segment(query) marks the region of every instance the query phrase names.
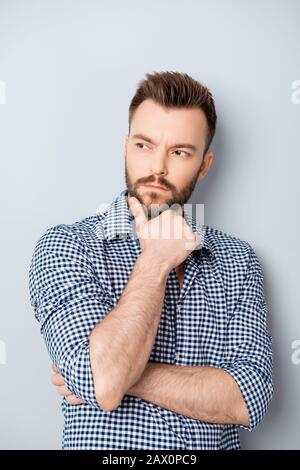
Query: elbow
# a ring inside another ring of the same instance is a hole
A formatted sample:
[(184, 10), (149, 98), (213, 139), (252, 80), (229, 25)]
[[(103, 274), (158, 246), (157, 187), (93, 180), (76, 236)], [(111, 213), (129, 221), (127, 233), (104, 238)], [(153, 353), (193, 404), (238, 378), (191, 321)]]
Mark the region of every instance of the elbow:
[(120, 400), (116, 400), (111, 398), (112, 397), (103, 397), (96, 394), (96, 399), (99, 406), (103, 411), (113, 411), (118, 408), (118, 407), (120, 404)]
[(121, 394), (112, 393), (111, 391), (103, 390), (96, 389), (95, 392), (96, 399), (98, 404), (103, 411), (114, 411), (120, 404), (123, 398), (119, 395)]
[(111, 376), (107, 376), (104, 372), (99, 366), (97, 356), (94, 355), (94, 351), (90, 349), (91, 366), (94, 388), (94, 392), (97, 403), (102, 410), (107, 411), (112, 411), (118, 407), (120, 403), (121, 399), (120, 390), (119, 384), (112, 384), (112, 380)]

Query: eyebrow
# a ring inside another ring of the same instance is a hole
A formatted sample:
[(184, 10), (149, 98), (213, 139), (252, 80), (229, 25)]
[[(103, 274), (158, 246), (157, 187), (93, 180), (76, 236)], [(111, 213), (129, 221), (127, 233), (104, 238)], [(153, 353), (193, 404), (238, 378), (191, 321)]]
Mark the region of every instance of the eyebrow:
[[(194, 151), (198, 151), (197, 147), (192, 144), (188, 143), (179, 143), (171, 146), (170, 148), (181, 147), (188, 148)], [(155, 143), (153, 140), (146, 136), (142, 134), (134, 134), (132, 137), (135, 139), (139, 139), (143, 140), (152, 144), (156, 144)]]

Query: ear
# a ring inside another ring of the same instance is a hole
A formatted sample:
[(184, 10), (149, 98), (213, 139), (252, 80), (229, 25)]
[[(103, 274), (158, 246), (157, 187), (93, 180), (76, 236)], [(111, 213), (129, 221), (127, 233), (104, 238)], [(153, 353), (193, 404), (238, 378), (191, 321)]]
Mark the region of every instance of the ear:
[(201, 165), (201, 171), (200, 171), (198, 176), (197, 181), (199, 181), (205, 176), (209, 169), (212, 163), (214, 156), (213, 152), (211, 151), (207, 151), (203, 158)]

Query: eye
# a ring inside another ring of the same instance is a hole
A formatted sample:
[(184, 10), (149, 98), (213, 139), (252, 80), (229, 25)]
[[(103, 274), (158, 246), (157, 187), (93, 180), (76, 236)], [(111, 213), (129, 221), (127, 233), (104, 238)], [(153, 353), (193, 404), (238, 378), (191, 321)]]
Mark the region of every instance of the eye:
[(187, 155), (185, 156), (190, 156), (190, 153), (186, 152), (182, 150), (179, 149), (174, 152), (181, 152), (185, 154)]
[[(142, 145), (146, 145), (146, 144), (139, 142), (135, 144), (137, 146)], [(140, 148), (142, 147), (137, 147)]]
[[(174, 152), (182, 152), (180, 153), (185, 154), (185, 156), (190, 156), (191, 154), (185, 151), (179, 149)], [(138, 148), (143, 148), (138, 146), (142, 146), (145, 145), (147, 148), (147, 145), (141, 142), (139, 142), (135, 144)]]

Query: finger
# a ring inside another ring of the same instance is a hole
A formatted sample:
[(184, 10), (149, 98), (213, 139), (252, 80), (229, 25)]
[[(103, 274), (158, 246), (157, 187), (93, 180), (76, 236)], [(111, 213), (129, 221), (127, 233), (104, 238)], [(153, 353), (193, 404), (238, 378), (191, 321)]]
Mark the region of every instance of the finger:
[(59, 394), (64, 396), (68, 396), (72, 395), (72, 392), (69, 390), (68, 389), (64, 384), (63, 386), (59, 386), (58, 389), (57, 388)]
[(172, 206), (174, 209), (176, 214), (181, 215), (179, 216), (183, 216), (183, 207), (179, 204), (177, 203)]
[(186, 232), (186, 238), (190, 241), (194, 241), (196, 238), (196, 234), (197, 233), (193, 232), (189, 227)]
[(51, 381), (53, 385), (58, 386), (65, 385), (64, 379), (63, 378), (60, 374), (56, 373), (55, 372), (52, 376)]
[(52, 365), (52, 370), (57, 373), (61, 372), (59, 370), (53, 362)]
[(74, 395), (69, 395), (71, 396), (67, 396), (66, 399), (68, 403), (76, 405), (79, 404), (84, 404), (84, 401), (78, 398)]
[(192, 251), (196, 250), (201, 248), (203, 241), (203, 236), (196, 232), (193, 232), (193, 238), (190, 238), (187, 242), (186, 240), (185, 246), (187, 250)]
[(201, 245), (203, 242), (203, 235), (202, 235), (198, 233), (196, 233), (196, 246)]
[(135, 222), (138, 230), (140, 230), (142, 225), (148, 220), (144, 211), (144, 209), (142, 205), (138, 199), (134, 197), (130, 197), (129, 200), (129, 207), (132, 214), (135, 218)]

